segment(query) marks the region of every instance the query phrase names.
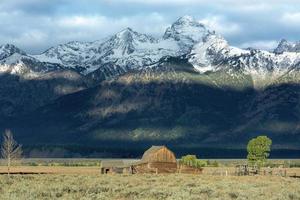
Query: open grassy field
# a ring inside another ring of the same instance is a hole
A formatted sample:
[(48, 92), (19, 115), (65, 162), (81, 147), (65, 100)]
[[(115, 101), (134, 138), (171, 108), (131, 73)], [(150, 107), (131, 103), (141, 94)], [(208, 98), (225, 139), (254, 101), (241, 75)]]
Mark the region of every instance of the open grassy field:
[[(203, 174), (199, 175), (177, 174), (171, 174), (167, 175), (161, 174), (112, 175), (100, 175), (99, 160), (70, 160), (66, 159), (56, 160), (46, 160), (25, 160), (18, 166), (11, 167), (11, 172), (18, 173), (29, 173), (29, 175), (12, 175), (10, 179), (4, 174), (7, 169), (4, 165), (0, 166), (0, 186), (0, 200), (58, 199), (117, 199), (121, 200), (142, 199), (185, 199), (244, 199), (257, 200), (261, 199), (265, 200), (274, 199), (283, 200), (287, 199), (294, 200), (300, 200), (300, 178), (294, 178), (276, 176), (276, 172), (271, 176), (234, 176), (234, 165), (242, 162), (237, 160), (227, 161), (229, 160), (219, 161), (220, 167), (204, 167)], [(294, 167), (292, 168), (273, 168), (274, 172), (277, 170), (287, 170), (287, 175), (295, 175), (300, 176), (300, 168)]]
[(81, 174), (50, 174), (46, 175), (13, 175), (9, 181), (5, 175), (0, 175), (0, 200), (12, 200), (49, 199), (110, 199), (130, 200), (133, 199), (168, 199), (172, 200), (181, 199), (221, 199), (223, 200), (230, 199), (273, 200), (271, 199), (286, 200), (284, 199), (293, 200), (300, 199), (300, 179), (264, 176), (251, 176), (247, 177), (225, 176), (197, 175), (176, 174), (164, 175), (101, 175), (89, 174), (85, 175)]
[[(54, 174), (69, 175), (67, 174), (74, 175), (99, 175), (100, 173), (100, 167), (98, 166), (80, 166), (76, 167), (72, 166), (13, 166), (10, 171), (13, 173), (42, 174)], [(226, 174), (230, 176), (235, 174), (235, 168), (233, 167), (228, 167), (222, 166), (224, 167), (204, 167), (203, 174), (204, 175), (223, 176), (227, 175)], [(300, 168), (281, 168), (279, 169), (273, 169), (274, 175), (280, 170), (286, 170), (287, 174), (287, 176), (290, 176), (295, 175), (300, 176)], [(0, 166), (0, 174), (4, 174), (7, 173), (7, 167), (3, 166)]]

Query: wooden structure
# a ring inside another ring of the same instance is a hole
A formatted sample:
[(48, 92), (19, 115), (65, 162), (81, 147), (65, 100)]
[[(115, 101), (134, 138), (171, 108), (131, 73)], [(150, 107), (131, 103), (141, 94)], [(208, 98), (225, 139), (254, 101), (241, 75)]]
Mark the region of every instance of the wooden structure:
[(132, 173), (132, 167), (130, 165), (126, 165), (122, 160), (105, 160), (101, 161), (101, 174), (115, 174), (128, 173)]
[(236, 165), (235, 168), (235, 175), (240, 176), (244, 176), (249, 175), (249, 169), (247, 164), (242, 164), (240, 165)]
[(204, 168), (199, 168), (185, 165), (177, 163), (177, 161), (174, 153), (165, 146), (153, 146), (146, 151), (145, 151), (143, 155), (141, 160), (137, 162), (125, 162), (121, 160), (105, 160), (101, 161), (101, 174), (119, 174), (124, 173), (128, 174), (143, 173), (178, 173), (201, 174), (203, 169)]
[(236, 165), (235, 171), (235, 175), (240, 176), (252, 175), (256, 175), (259, 174), (259, 168), (255, 165), (251, 167), (250, 167), (246, 164), (242, 164), (240, 165)]
[(136, 173), (176, 173), (177, 171), (177, 162), (174, 153), (165, 146), (152, 146), (151, 148), (146, 151), (143, 155), (142, 160), (134, 164), (133, 165), (133, 172)]

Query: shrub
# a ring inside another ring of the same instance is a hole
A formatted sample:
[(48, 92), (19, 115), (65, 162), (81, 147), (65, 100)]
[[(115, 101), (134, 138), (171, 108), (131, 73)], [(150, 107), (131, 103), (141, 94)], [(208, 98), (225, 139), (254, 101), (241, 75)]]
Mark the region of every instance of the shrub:
[(196, 155), (185, 155), (187, 156), (183, 156), (180, 160), (180, 163), (188, 166), (199, 168), (206, 166), (207, 166), (207, 162), (199, 159), (197, 159)]

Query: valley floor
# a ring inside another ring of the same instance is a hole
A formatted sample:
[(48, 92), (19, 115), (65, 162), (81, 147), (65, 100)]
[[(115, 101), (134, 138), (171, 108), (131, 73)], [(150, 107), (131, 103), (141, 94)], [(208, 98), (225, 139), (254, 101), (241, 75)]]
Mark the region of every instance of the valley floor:
[(109, 175), (91, 174), (76, 173), (72, 174), (52, 174), (30, 175), (13, 175), (9, 180), (5, 174), (0, 176), (0, 200), (37, 199), (119, 199), (127, 200), (132, 199), (171, 199), (223, 199), (244, 199), (267, 200), (276, 199), (280, 200), (289, 199), (300, 199), (300, 179), (294, 178), (285, 178), (274, 176), (250, 176), (246, 177), (228, 176), (214, 176), (205, 174), (201, 175), (174, 174), (166, 175)]

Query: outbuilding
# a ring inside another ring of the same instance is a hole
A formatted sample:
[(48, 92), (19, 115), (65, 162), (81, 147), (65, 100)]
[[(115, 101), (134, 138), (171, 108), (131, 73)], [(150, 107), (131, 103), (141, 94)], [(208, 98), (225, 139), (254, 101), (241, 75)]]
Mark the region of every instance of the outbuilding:
[(101, 163), (101, 174), (115, 174), (128, 173), (132, 173), (131, 166), (124, 163), (124, 161), (120, 160), (102, 160)]

